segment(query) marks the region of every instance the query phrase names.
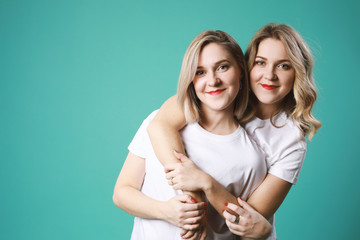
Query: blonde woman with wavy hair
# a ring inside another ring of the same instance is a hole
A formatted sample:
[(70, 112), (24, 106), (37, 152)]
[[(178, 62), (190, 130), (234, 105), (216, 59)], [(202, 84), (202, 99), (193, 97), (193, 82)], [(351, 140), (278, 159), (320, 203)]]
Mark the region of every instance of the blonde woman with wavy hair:
[[(167, 100), (148, 127), (149, 136), (157, 156), (168, 172), (166, 176), (172, 185), (176, 189), (205, 191), (210, 186), (218, 193), (215, 201), (218, 206), (223, 206), (223, 216), (230, 231), (244, 239), (248, 238), (268, 237), (265, 239), (276, 239), (276, 234), (274, 226), (274, 214), (284, 200), (292, 186), (296, 184), (306, 153), (307, 144), (305, 138), (308, 134), (310, 140), (321, 126), (320, 122), (313, 117), (312, 110), (317, 94), (312, 74), (313, 62), (311, 51), (303, 39), (292, 27), (282, 24), (268, 24), (259, 30), (252, 39), (245, 54), (249, 76), (250, 87), (249, 102), (247, 109), (238, 119), (251, 137), (266, 154), (267, 175), (262, 183), (251, 195), (248, 199), (237, 199), (222, 190), (222, 186), (213, 181), (187, 157), (178, 131), (187, 124), (183, 109), (177, 102), (178, 97), (174, 96)], [(271, 234), (267, 235), (260, 231), (265, 226), (257, 214), (260, 214), (266, 218), (273, 226)], [(207, 179), (211, 184), (202, 181), (203, 188), (197, 189), (192, 186), (199, 185), (200, 179)], [(173, 148), (183, 153), (173, 153)]]
[[(247, 61), (247, 66), (250, 73), (255, 65), (259, 63), (256, 59), (256, 55), (260, 44), (263, 40), (270, 39), (281, 41), (285, 48), (292, 66), (295, 71), (295, 78), (292, 89), (288, 95), (282, 100), (281, 105), (278, 111), (283, 110), (286, 114), (292, 118), (304, 136), (309, 135), (309, 139), (311, 140), (317, 130), (321, 127), (321, 123), (312, 115), (312, 109), (317, 97), (317, 94), (312, 72), (313, 66), (313, 58), (309, 47), (303, 39), (294, 29), (287, 25), (281, 24), (268, 24), (259, 30), (252, 39), (248, 46), (245, 56)], [(250, 97), (248, 112), (256, 112), (256, 107), (259, 102), (253, 91), (251, 92)], [(276, 115), (276, 111), (271, 114)]]

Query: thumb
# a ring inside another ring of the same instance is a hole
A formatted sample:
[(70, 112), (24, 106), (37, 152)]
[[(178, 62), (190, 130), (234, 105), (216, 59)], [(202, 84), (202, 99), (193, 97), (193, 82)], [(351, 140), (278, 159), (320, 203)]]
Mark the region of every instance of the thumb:
[(168, 163), (164, 165), (165, 174), (166, 173), (170, 172), (174, 170), (175, 170), (177, 166), (179, 163)]
[(238, 196), (237, 200), (240, 206), (245, 210), (249, 212), (255, 211), (248, 203), (244, 201), (239, 197)]
[(174, 156), (182, 162), (186, 160), (187, 159), (185, 155), (176, 151), (175, 149), (174, 151)]
[(186, 194), (182, 194), (184, 195), (178, 195), (180, 196), (179, 199), (181, 202), (186, 203), (194, 203), (197, 201), (190, 196)]

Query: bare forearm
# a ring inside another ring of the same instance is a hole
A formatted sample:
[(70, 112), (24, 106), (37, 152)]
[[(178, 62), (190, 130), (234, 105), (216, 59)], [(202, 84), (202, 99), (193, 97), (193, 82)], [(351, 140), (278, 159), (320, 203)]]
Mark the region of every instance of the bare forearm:
[(123, 186), (114, 191), (113, 200), (116, 206), (122, 209), (126, 212), (134, 216), (143, 218), (158, 219), (164, 219), (162, 208), (162, 202), (153, 199), (148, 197), (142, 193), (140, 191), (129, 186)]
[(223, 216), (223, 212), (226, 208), (226, 204), (228, 203), (232, 203), (238, 205), (237, 198), (232, 194), (223, 186), (214, 179), (209, 175), (207, 173), (207, 178), (206, 182), (208, 182), (208, 185), (204, 186), (203, 190), (207, 198), (211, 204), (221, 216)]
[(267, 219), (269, 219), (277, 210), (280, 206), (287, 195), (291, 188), (292, 184), (285, 181), (270, 174), (268, 174), (262, 184), (255, 190), (247, 201), (251, 206)]
[[(154, 151), (158, 159), (162, 165), (173, 163), (179, 163), (180, 161), (174, 156), (173, 151), (175, 150), (180, 153), (185, 154), (184, 146), (183, 145), (179, 130), (184, 127), (186, 123), (185, 118), (182, 112), (177, 104), (176, 96), (173, 96), (165, 102), (157, 114), (154, 118), (149, 125), (147, 129)], [(198, 202), (202, 201), (200, 192), (194, 192), (184, 191), (184, 194), (190, 195), (192, 197)]]
[(159, 161), (163, 165), (170, 163), (177, 163), (180, 161), (174, 156), (173, 151), (175, 150), (181, 153), (185, 154), (185, 153), (181, 138), (178, 130), (172, 127), (168, 127), (167, 125), (162, 124), (162, 122), (154, 119), (150, 124), (147, 129), (153, 146), (154, 151)]

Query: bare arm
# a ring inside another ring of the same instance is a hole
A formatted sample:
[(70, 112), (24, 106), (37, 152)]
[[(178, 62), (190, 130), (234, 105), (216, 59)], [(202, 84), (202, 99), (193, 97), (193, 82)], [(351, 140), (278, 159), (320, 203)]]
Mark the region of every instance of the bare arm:
[(177, 103), (177, 97), (178, 96), (174, 95), (165, 102), (162, 106), (159, 111), (149, 125), (147, 129), (155, 153), (162, 165), (170, 163), (176, 163), (180, 161), (173, 155), (173, 150), (185, 154), (184, 148), (179, 132), (186, 124), (185, 116), (184, 115)]
[(263, 215), (267, 219), (271, 217), (277, 210), (280, 206), (290, 190), (292, 186), (292, 184), (275, 176), (269, 173), (259, 187), (255, 190), (247, 201), (250, 205)]
[(145, 172), (145, 159), (139, 157), (131, 153), (129, 153), (119, 175), (114, 189), (113, 200), (115, 205), (132, 215), (144, 218), (160, 219), (182, 228), (190, 230), (193, 229), (198, 228), (201, 220), (204, 206), (204, 203), (192, 203), (190, 197), (185, 195), (179, 195), (174, 197), (168, 201), (158, 201), (147, 196), (140, 192), (140, 189), (143, 183)]
[[(180, 161), (173, 154), (173, 150), (185, 154), (184, 146), (183, 146), (181, 137), (179, 132), (186, 124), (185, 116), (177, 103), (177, 95), (174, 95), (165, 102), (162, 106), (159, 111), (149, 125), (147, 129), (154, 151), (157, 157), (161, 163), (163, 165), (171, 163), (179, 163)], [(195, 192), (185, 191), (184, 193), (189, 195), (193, 197), (198, 202), (202, 201), (200, 192)]]
[[(291, 187), (293, 185), (272, 175), (268, 174), (263, 182), (253, 193), (248, 200), (248, 204), (238, 199), (234, 196), (224, 187), (209, 175), (201, 170), (189, 159), (185, 155), (174, 153), (181, 160), (181, 164), (170, 164), (166, 165), (167, 175), (167, 179), (173, 179), (173, 189), (185, 189), (191, 191), (203, 190), (213, 207), (228, 220), (230, 230), (239, 235), (258, 238), (267, 236), (271, 231), (271, 226), (266, 219), (272, 216), (276, 211), (283, 201)], [(239, 214), (241, 220), (240, 224), (232, 224)], [(231, 208), (227, 208), (226, 205), (231, 206)], [(236, 206), (235, 211), (234, 210), (234, 206)]]
[[(179, 159), (174, 156), (173, 151), (175, 149), (184, 155), (184, 148), (178, 131), (186, 124), (184, 115), (183, 114), (177, 103), (176, 96), (173, 96), (165, 102), (154, 119), (150, 124), (148, 128), (148, 132), (155, 152), (160, 162), (164, 165), (171, 163), (180, 163)], [(249, 199), (248, 203), (266, 218), (271, 217), (276, 211), (283, 201), (291, 187), (291, 184), (269, 174), (264, 181), (253, 194)], [(205, 173), (203, 174), (204, 183), (200, 189), (189, 190), (189, 194), (200, 190), (204, 191), (207, 197), (215, 209), (222, 215), (223, 210), (226, 209), (226, 204), (229, 203), (239, 205), (237, 198), (230, 193), (220, 184), (210, 176)], [(185, 190), (179, 186), (178, 189)], [(200, 179), (195, 177), (192, 179)], [(195, 197), (198, 201), (199, 197)]]

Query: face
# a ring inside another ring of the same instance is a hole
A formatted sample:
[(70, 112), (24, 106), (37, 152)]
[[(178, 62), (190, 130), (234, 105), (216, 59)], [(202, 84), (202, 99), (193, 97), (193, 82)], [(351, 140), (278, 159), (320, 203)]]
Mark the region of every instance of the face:
[(279, 40), (268, 38), (259, 43), (254, 66), (250, 72), (250, 80), (251, 88), (259, 102), (259, 108), (266, 108), (272, 111), (276, 111), (278, 110), (283, 99), (292, 90), (295, 77), (295, 71), (291, 64), (290, 59), (286, 51), (284, 44)]
[(203, 48), (199, 56), (197, 70), (193, 82), (196, 94), (201, 102), (201, 107), (204, 112), (207, 110), (218, 111), (227, 111), (233, 113), (234, 101), (239, 91), (241, 75), (240, 70), (234, 58), (222, 45), (215, 43), (210, 43)]

